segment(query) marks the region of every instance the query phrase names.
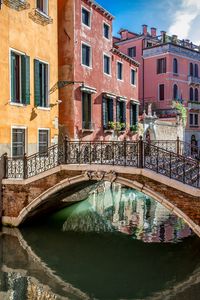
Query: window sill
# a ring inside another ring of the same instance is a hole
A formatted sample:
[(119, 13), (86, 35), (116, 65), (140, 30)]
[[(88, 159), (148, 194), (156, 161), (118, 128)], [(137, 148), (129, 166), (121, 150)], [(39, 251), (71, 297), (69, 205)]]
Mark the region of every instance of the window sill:
[(91, 25), (84, 24), (82, 21), (82, 25), (83, 27), (89, 29), (87, 30), (91, 30)]
[(81, 64), (81, 66), (90, 70), (94, 69), (90, 66), (86, 66), (88, 65)]
[(104, 75), (111, 77), (112, 77), (112, 75), (104, 72), (103, 71)]
[(28, 106), (26, 104), (14, 102), (10, 101), (10, 105), (13, 106), (24, 107)]
[(36, 9), (34, 8), (29, 14), (29, 18), (33, 20), (34, 22), (44, 26), (50, 24), (54, 23), (53, 22), (53, 20), (50, 16), (36, 8)]
[(104, 129), (104, 133), (106, 133), (110, 134), (114, 133), (114, 129)]
[(50, 107), (43, 107), (37, 106), (37, 109), (46, 111), (50, 111)]
[(90, 133), (94, 132), (94, 129), (82, 129), (82, 132), (85, 133)]

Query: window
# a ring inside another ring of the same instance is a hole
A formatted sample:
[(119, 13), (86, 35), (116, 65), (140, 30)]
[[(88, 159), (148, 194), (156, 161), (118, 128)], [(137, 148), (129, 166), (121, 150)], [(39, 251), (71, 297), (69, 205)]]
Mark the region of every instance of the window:
[(85, 129), (92, 129), (91, 116), (91, 105), (92, 107), (91, 98), (91, 94), (83, 92), (82, 93), (82, 128)]
[(12, 156), (15, 157), (22, 157), (25, 153), (25, 129), (21, 128), (12, 128)]
[(189, 117), (189, 121), (190, 127), (198, 127), (198, 114), (190, 114)]
[(110, 26), (108, 24), (104, 23), (103, 24), (103, 36), (108, 39), (110, 38)]
[(195, 64), (195, 77), (199, 78), (197, 77), (199, 77), (198, 72), (198, 66), (199, 65)]
[(41, 107), (48, 107), (49, 103), (48, 102), (48, 86), (49, 80), (48, 64), (47, 64), (35, 59), (34, 62), (34, 75), (35, 101), (35, 105)]
[(45, 156), (48, 152), (49, 142), (49, 130), (47, 129), (39, 129), (38, 133), (38, 137), (39, 151), (40, 154), (45, 154)]
[(37, 0), (37, 9), (46, 14), (48, 14), (48, 0)]
[(165, 95), (164, 88), (164, 84), (160, 84), (159, 87), (159, 100), (164, 100)]
[(113, 129), (110, 123), (112, 123), (114, 121), (113, 106), (113, 99), (107, 98), (103, 98), (102, 102), (103, 118), (103, 128), (106, 129)]
[(91, 47), (85, 44), (82, 44), (82, 64), (89, 67), (91, 66)]
[(122, 80), (123, 76), (123, 64), (121, 62), (117, 62), (117, 78), (118, 80)]
[(110, 57), (106, 55), (104, 55), (104, 73), (110, 75), (110, 70), (111, 72), (110, 68), (111, 70), (110, 65)]
[(178, 87), (175, 83), (173, 87), (173, 98), (174, 100), (178, 100)]
[(139, 108), (138, 104), (132, 103), (130, 105), (130, 126), (134, 126), (138, 124), (138, 108)]
[(132, 69), (131, 70), (131, 83), (132, 85), (136, 85), (136, 71)]
[(194, 98), (193, 88), (190, 88), (189, 93), (189, 98), (191, 102), (192, 100), (193, 102)]
[(82, 7), (82, 23), (87, 26), (90, 27), (90, 12), (86, 9)]
[(157, 62), (157, 74), (166, 73), (166, 58), (160, 58), (162, 59), (158, 59)]
[(193, 64), (191, 62), (189, 65), (189, 75), (192, 76), (194, 75)]
[(199, 95), (198, 90), (199, 89), (195, 88), (195, 102), (198, 102), (199, 100)]
[(130, 47), (132, 48), (128, 48), (128, 56), (133, 57), (137, 56), (136, 55), (136, 47)]
[(30, 57), (25, 55), (24, 55), (11, 51), (11, 78), (10, 76), (11, 84), (11, 102), (13, 103), (30, 104)]
[(121, 128), (121, 129), (125, 129), (126, 127), (126, 102), (124, 101), (119, 101), (118, 99), (117, 103), (116, 112), (116, 121), (122, 125)]
[(173, 63), (173, 72), (174, 74), (178, 74), (178, 62), (176, 58), (174, 58)]

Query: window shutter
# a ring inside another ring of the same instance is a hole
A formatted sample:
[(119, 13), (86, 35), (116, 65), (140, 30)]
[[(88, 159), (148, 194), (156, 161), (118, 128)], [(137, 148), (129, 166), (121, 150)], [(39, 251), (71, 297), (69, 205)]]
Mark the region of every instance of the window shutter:
[(102, 101), (102, 108), (103, 112), (102, 110), (103, 116), (103, 128), (106, 129), (108, 125), (108, 114), (107, 103), (107, 99), (103, 98)]
[(91, 118), (92, 120), (91, 115), (92, 102), (91, 99), (91, 94), (88, 94), (88, 122), (91, 123)]
[(124, 100), (123, 105), (123, 110), (122, 123), (126, 123), (126, 103)]
[(114, 121), (114, 117), (113, 104), (113, 99), (110, 99), (109, 102), (109, 108), (110, 116), (109, 121), (113, 122)]
[(164, 63), (163, 69), (163, 73), (166, 73), (166, 58), (164, 58), (163, 65)]
[(161, 73), (160, 72), (160, 60), (158, 58), (157, 63), (157, 74)]
[(116, 121), (119, 122), (120, 122), (120, 103), (121, 102), (117, 101), (116, 106)]
[(134, 125), (133, 124), (133, 105), (131, 102), (130, 107), (130, 126)]
[(15, 88), (16, 84), (15, 80), (16, 82), (15, 73), (15, 56), (13, 52), (11, 52), (11, 101), (15, 101), (16, 99)]
[(35, 59), (34, 62), (34, 92), (35, 106), (40, 106), (40, 97), (41, 99), (40, 90), (40, 63), (39, 61)]
[(22, 84), (22, 103), (25, 104), (30, 104), (30, 57), (28, 56), (22, 55), (21, 58), (21, 66), (22, 74), (21, 72)]

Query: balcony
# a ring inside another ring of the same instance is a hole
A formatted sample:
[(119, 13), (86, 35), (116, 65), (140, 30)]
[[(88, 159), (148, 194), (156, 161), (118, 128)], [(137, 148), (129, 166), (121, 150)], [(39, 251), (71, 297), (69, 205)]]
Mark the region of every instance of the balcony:
[(18, 11), (25, 10), (25, 9), (29, 9), (30, 7), (30, 3), (29, 3), (25, 0), (4, 0), (3, 3), (10, 8), (14, 9)]
[(188, 109), (191, 110), (200, 110), (200, 102), (189, 101), (188, 104)]
[(188, 79), (189, 85), (200, 85), (200, 78), (199, 77), (189, 76), (188, 75)]
[(49, 16), (43, 12), (38, 9), (36, 9), (34, 8), (29, 14), (29, 18), (33, 20), (34, 22), (43, 26), (50, 24), (54, 23), (53, 22), (53, 19)]

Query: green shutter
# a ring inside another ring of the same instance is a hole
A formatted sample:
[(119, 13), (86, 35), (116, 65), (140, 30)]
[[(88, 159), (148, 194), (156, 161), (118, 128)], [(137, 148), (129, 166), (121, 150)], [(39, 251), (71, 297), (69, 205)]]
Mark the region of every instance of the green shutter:
[(40, 100), (41, 96), (40, 89), (40, 63), (39, 61), (35, 59), (34, 62), (34, 92), (35, 106), (40, 106)]
[(127, 102), (123, 101), (123, 106), (122, 119), (122, 123), (125, 123), (126, 125), (126, 103)]
[(103, 98), (102, 101), (102, 106), (103, 122), (103, 128), (106, 129), (107, 129), (108, 125), (108, 110), (107, 103), (107, 99)]
[(130, 126), (133, 126), (133, 105), (131, 102), (130, 107)]
[(11, 101), (14, 102), (15, 102), (16, 98), (15, 89), (16, 84), (15, 71), (15, 66), (16, 62), (15, 59), (15, 55), (12, 51), (11, 54)]
[(21, 58), (21, 76), (22, 82), (21, 80), (22, 94), (22, 103), (25, 104), (30, 104), (30, 57), (28, 56), (22, 55)]
[(116, 121), (118, 122), (122, 121), (120, 119), (120, 103), (118, 100), (116, 103)]

